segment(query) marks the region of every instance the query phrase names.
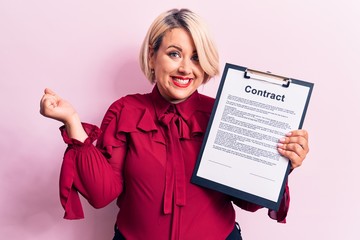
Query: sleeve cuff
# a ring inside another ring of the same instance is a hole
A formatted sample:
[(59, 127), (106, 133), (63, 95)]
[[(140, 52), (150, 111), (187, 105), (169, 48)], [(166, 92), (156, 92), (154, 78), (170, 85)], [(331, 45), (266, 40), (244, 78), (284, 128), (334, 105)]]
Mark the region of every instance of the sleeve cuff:
[(86, 123), (82, 123), (82, 125), (84, 129), (88, 136), (88, 137), (84, 142), (84, 143), (77, 140), (69, 137), (67, 133), (66, 129), (64, 125), (59, 128), (62, 137), (64, 142), (69, 145), (80, 146), (81, 146), (85, 144), (91, 144), (96, 140), (97, 140), (100, 134), (101, 130), (95, 125), (90, 124)]

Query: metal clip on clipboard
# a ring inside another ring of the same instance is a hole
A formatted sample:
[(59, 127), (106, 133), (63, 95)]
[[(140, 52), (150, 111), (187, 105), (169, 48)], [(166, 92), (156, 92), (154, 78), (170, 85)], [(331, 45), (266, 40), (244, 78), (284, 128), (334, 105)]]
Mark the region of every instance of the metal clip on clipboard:
[(291, 80), (290, 78), (285, 77), (273, 74), (269, 72), (262, 72), (257, 70), (247, 69), (246, 70), (244, 74), (244, 78), (257, 80), (264, 81), (274, 84), (280, 85), (287, 88), (288, 87), (289, 87)]

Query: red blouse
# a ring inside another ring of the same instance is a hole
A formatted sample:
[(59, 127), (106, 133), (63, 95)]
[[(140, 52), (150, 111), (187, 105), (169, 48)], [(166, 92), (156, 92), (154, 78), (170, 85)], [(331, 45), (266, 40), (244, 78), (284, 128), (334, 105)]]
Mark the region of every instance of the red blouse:
[[(248, 211), (255, 211), (262, 207), (257, 205), (227, 196), (221, 193), (200, 187), (191, 183), (190, 180), (214, 103), (214, 99), (196, 92), (185, 101), (174, 105), (163, 99), (156, 86), (151, 93), (130, 95), (124, 97), (114, 102), (109, 108), (103, 120), (100, 130), (95, 126), (84, 123), (84, 128), (89, 136), (84, 143), (68, 138), (65, 129), (61, 128), (64, 140), (68, 145), (64, 158), (60, 176), (60, 190), (61, 202), (65, 210), (64, 218), (71, 219), (84, 218), (78, 192), (84, 196), (93, 207), (100, 208), (105, 206), (117, 198), (117, 204), (120, 208), (117, 218), (117, 226), (126, 239), (146, 239), (150, 237), (157, 240), (180, 239), (201, 239), (214, 240), (225, 239), (233, 229), (235, 221), (235, 212), (232, 203)], [(289, 204), (289, 191), (287, 186), (279, 212), (269, 211), (269, 216), (279, 222), (285, 222)], [(179, 139), (172, 137), (170, 123), (176, 123)], [(97, 140), (96, 148), (92, 143)], [(177, 153), (170, 155), (171, 151)]]

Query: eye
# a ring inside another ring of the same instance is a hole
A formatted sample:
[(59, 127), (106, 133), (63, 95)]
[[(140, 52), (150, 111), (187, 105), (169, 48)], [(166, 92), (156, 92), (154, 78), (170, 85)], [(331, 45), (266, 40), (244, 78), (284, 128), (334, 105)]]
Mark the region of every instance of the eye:
[(179, 58), (180, 57), (180, 53), (176, 51), (172, 51), (168, 53), (169, 56), (173, 58)]
[(199, 62), (199, 59), (198, 54), (194, 54), (191, 59), (194, 61)]

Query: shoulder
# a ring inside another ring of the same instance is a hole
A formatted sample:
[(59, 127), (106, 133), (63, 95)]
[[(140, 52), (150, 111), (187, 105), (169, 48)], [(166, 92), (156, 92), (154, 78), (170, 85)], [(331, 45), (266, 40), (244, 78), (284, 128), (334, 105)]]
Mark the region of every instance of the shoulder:
[(215, 102), (215, 99), (206, 95), (202, 94), (199, 93), (199, 107), (198, 111), (206, 112), (209, 113), (211, 112)]
[(107, 124), (113, 120), (114, 119), (120, 120), (118, 119), (123, 118), (125, 118), (123, 117), (130, 119), (134, 120), (134, 118), (140, 118), (142, 113), (145, 109), (149, 109), (151, 105), (151, 100), (149, 94), (131, 94), (120, 98), (112, 103), (108, 108), (103, 118), (102, 125)]
[(136, 131), (138, 124), (141, 124), (143, 122), (147, 122), (143, 128), (145, 130), (153, 128), (152, 121), (152, 115), (151, 108), (152, 104), (150, 94), (131, 94), (120, 98), (112, 103), (105, 114), (101, 125), (101, 129), (104, 130), (111, 126), (110, 129), (116, 129), (117, 133), (118, 131), (127, 132)]
[(130, 108), (140, 108), (142, 109), (147, 108), (149, 107), (151, 103), (150, 94), (148, 93), (144, 94), (130, 94), (120, 98), (112, 103), (109, 108), (110, 111), (119, 111), (123, 108), (125, 107)]

